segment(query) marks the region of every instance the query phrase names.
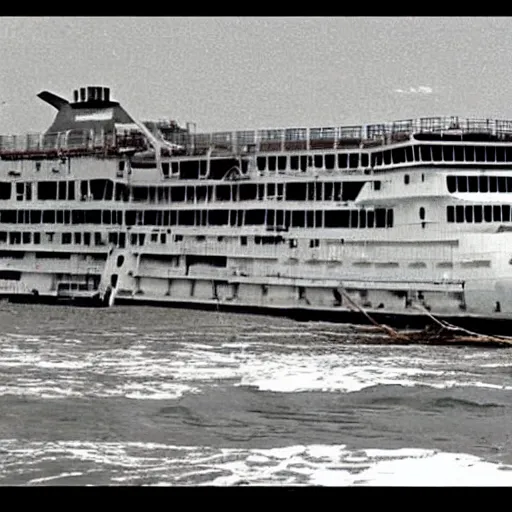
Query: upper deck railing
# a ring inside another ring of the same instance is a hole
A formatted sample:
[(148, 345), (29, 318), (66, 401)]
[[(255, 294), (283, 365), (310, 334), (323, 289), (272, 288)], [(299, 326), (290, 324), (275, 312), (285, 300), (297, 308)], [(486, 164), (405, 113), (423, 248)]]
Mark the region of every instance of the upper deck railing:
[[(460, 118), (452, 117), (433, 117), (396, 121), (379, 124), (329, 127), (266, 129), (228, 132), (194, 133), (183, 131), (165, 133), (165, 140), (181, 146), (184, 153), (191, 155), (205, 154), (211, 150), (236, 154), (243, 153), (273, 151), (367, 148), (410, 140), (411, 136), (451, 134), (463, 136), (469, 134), (492, 136), (495, 140), (512, 141), (512, 121), (505, 120)], [(19, 158), (42, 155), (88, 154), (94, 153), (114, 155), (128, 149), (141, 151), (151, 147), (142, 133), (98, 133), (91, 130), (84, 131), (70, 130), (71, 131), (48, 134), (36, 134), (0, 136), (0, 156), (5, 157)]]

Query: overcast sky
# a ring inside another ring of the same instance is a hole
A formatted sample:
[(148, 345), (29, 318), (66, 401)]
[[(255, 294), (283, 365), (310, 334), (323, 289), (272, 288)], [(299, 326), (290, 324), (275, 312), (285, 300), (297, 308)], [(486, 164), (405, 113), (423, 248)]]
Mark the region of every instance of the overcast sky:
[(195, 17), (191, 18), (97, 17), (0, 17), (0, 133), (22, 133), (28, 131), (44, 131), (52, 122), (55, 110), (35, 96), (45, 89), (71, 100), (74, 88), (89, 85), (102, 85), (111, 87), (111, 95), (133, 115), (142, 120), (170, 118), (182, 123), (197, 122), (199, 132), (274, 127), (327, 126), (378, 122), (430, 115), (455, 115), (512, 119), (512, 18), (460, 18), (260, 17)]

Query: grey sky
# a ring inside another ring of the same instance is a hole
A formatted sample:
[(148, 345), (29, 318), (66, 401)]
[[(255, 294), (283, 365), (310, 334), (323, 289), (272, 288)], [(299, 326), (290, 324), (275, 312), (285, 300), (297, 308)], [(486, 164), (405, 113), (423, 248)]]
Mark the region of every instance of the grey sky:
[(73, 89), (88, 85), (110, 85), (113, 95), (130, 113), (141, 119), (172, 118), (183, 124), (188, 121), (196, 122), (200, 131), (293, 126), (324, 126), (367, 123), (431, 115), (456, 115), (484, 117), (512, 118), (512, 18), (380, 18), (322, 17), (264, 18), (242, 17), (147, 18), (1, 17), (0, 22), (0, 133), (22, 133), (28, 131), (43, 131), (51, 124), (55, 111), (35, 96), (45, 89), (70, 99)]

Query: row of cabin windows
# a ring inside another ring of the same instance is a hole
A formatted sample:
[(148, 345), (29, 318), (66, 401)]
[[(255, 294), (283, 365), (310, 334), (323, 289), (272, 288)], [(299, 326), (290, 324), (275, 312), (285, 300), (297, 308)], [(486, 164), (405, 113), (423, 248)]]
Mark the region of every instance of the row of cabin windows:
[(260, 171), (274, 171), (295, 170), (304, 172), (309, 168), (333, 170), (338, 169), (356, 169), (360, 167), (368, 167), (369, 163), (369, 155), (366, 153), (339, 153), (337, 154), (294, 155), (288, 156), (284, 155), (276, 156), (260, 156), (256, 158), (257, 169)]
[(123, 225), (123, 212), (119, 210), (0, 210), (0, 222), (10, 224), (14, 223), (21, 224), (55, 224), (96, 224), (119, 225)]
[(447, 222), (452, 223), (470, 223), (493, 222), (511, 222), (511, 205), (458, 205), (456, 206), (447, 206)]
[[(363, 210), (352, 210), (300, 211), (259, 209), (247, 210), (206, 210), (130, 210), (125, 212), (125, 224), (129, 226), (136, 225), (169, 226), (211, 226), (224, 225), (237, 226), (260, 225), (292, 227), (352, 227), (356, 228), (393, 227), (393, 210), (389, 209)], [(98, 210), (0, 210), (0, 223), (35, 224), (90, 224), (123, 225), (123, 211)]]
[(448, 145), (416, 145), (376, 152), (371, 154), (371, 163), (372, 167), (386, 165), (419, 162), (508, 162), (512, 163), (512, 147), (482, 146), (460, 145), (462, 146)]
[(291, 227), (360, 228), (384, 228), (393, 226), (393, 209), (383, 209), (371, 210), (349, 210), (301, 211), (257, 209), (249, 210), (198, 210), (158, 211), (152, 210), (126, 211), (126, 225), (191, 226), (275, 226), (287, 229)]
[[(131, 195), (133, 202), (161, 202), (165, 203), (180, 202), (242, 201), (247, 200), (264, 200), (273, 199), (293, 201), (350, 201), (355, 200), (365, 182), (298, 182), (258, 184), (252, 183), (212, 185), (160, 187), (136, 186), (130, 189), (119, 183), (114, 183), (109, 180), (80, 180), (80, 200), (107, 200), (128, 201)], [(75, 200), (75, 182), (71, 181), (37, 182), (37, 200)], [(24, 182), (16, 183), (17, 200), (32, 200), (32, 183)], [(0, 185), (0, 199), (11, 199), (11, 183), (3, 181)]]
[(453, 175), (446, 178), (448, 191), (451, 193), (458, 192), (466, 192), (475, 193), (479, 192), (483, 193), (492, 192), (512, 192), (512, 177), (498, 176), (489, 176), (485, 175), (477, 176), (465, 176)]
[(182, 202), (242, 201), (255, 200), (268, 200), (273, 199), (291, 201), (350, 201), (355, 200), (365, 182), (290, 182), (286, 183), (256, 183), (211, 185), (162, 187), (132, 187), (133, 202), (161, 202), (165, 203)]
[[(119, 233), (115, 232), (104, 234), (97, 232), (93, 233), (87, 232), (72, 232), (52, 233), (45, 233), (45, 243), (60, 243), (64, 245), (68, 245), (72, 244), (90, 246), (92, 243), (97, 246), (103, 246), (107, 244), (112, 244), (124, 247), (126, 243), (126, 233)], [(0, 243), (4, 243), (12, 245), (25, 244), (41, 244), (41, 232), (10, 232), (0, 231)], [(167, 233), (152, 233), (148, 235), (141, 233), (131, 233), (129, 238), (131, 245), (143, 245), (147, 241), (153, 243), (159, 243), (163, 244), (167, 243), (168, 237)]]

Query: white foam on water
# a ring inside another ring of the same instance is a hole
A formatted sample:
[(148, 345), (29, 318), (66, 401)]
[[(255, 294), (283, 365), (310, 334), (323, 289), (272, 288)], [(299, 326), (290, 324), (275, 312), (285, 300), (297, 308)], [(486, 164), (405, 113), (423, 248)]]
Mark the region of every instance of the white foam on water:
[[(174, 333), (180, 340), (170, 341), (168, 333), (120, 333), (133, 335), (125, 348), (97, 341), (92, 347), (77, 337), (67, 338), (54, 335), (31, 337), (10, 333), (0, 336), (0, 366), (11, 372), (19, 368), (20, 377), (0, 382), (0, 395), (42, 396), (49, 398), (77, 396), (124, 397), (136, 400), (162, 400), (179, 398), (187, 393), (197, 393), (205, 386), (212, 387), (221, 383), (275, 392), (353, 392), (380, 385), (396, 385), (405, 387), (428, 386), (433, 388), (476, 387), (499, 390), (512, 390), (512, 378), (479, 370), (512, 365), (512, 357), (504, 352), (500, 361), (488, 360), (495, 352), (488, 351), (465, 353), (454, 362), (453, 351), (403, 348), (350, 346), (315, 340), (315, 333), (298, 331), (295, 327), (241, 333), (231, 341), (226, 341), (226, 333), (212, 331), (210, 343), (198, 342), (182, 333)], [(310, 343), (279, 341), (283, 333), (298, 338), (299, 333), (307, 335)]]
[[(133, 485), (191, 485), (236, 486), (242, 485), (339, 486), (512, 486), (512, 466), (483, 460), (476, 456), (462, 453), (450, 453), (418, 448), (350, 450), (345, 445), (299, 445), (267, 449), (213, 448), (206, 447), (180, 446), (138, 442), (124, 443), (64, 441), (60, 442), (28, 442), (10, 439), (0, 441), (0, 447), (4, 452), (0, 482), (14, 478), (18, 485), (35, 485), (48, 483), (63, 478), (73, 478), (72, 482), (79, 485), (83, 477), (91, 484), (92, 473), (102, 474), (94, 485), (116, 484)], [(48, 460), (70, 467), (66, 472), (46, 474)]]

